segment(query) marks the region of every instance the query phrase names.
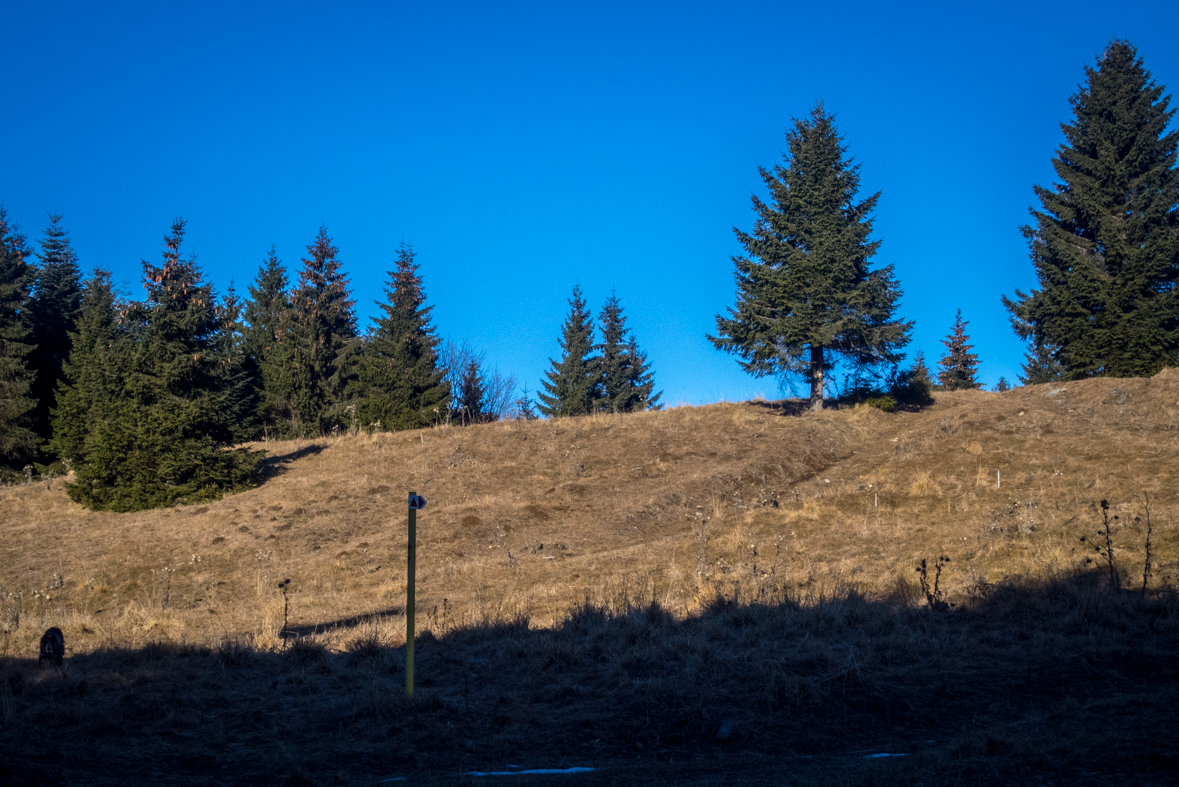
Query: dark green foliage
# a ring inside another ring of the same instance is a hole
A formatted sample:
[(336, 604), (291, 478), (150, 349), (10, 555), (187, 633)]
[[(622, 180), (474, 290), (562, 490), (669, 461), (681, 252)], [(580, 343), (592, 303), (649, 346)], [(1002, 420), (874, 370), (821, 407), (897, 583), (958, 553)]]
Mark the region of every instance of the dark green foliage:
[(592, 320), (579, 286), (575, 284), (570, 302), (570, 312), (564, 323), (560, 344), (563, 354), (560, 361), (550, 360), (551, 368), (542, 384), (545, 391), (539, 393), (539, 411), (547, 417), (576, 416), (592, 413), (602, 396), (600, 388), (601, 373), (597, 358), (591, 356), (593, 346), (592, 335), (593, 331)]
[(939, 375), (939, 382), (944, 390), (950, 391), (980, 389), (981, 385), (976, 378), (978, 362), (975, 354), (969, 353), (973, 346), (968, 343), (969, 339), (965, 332), (965, 327), (968, 323), (961, 318), (961, 310), (959, 309), (950, 335), (942, 342), (947, 350), (946, 355), (938, 361), (941, 368)]
[(394, 270), (389, 272), (389, 285), (385, 287), (386, 302), (377, 302), (385, 316), (374, 319), (375, 326), (364, 344), (359, 376), (360, 390), (362, 394), (361, 423), (378, 424), (380, 429), (391, 431), (427, 427), (444, 418), (450, 406), (450, 391), (438, 362), (438, 341), (430, 316), (433, 307), (427, 305), (412, 246), (403, 243), (399, 248)]
[(1057, 351), (1053, 348), (1040, 342), (1033, 341), (1032, 346), (1026, 354), (1021, 369), (1022, 373), (1020, 379), (1023, 385), (1050, 383), (1060, 381), (1064, 374), (1064, 368), (1061, 362), (1057, 360)]
[(235, 444), (251, 440), (257, 435), (258, 384), (260, 372), (256, 359), (249, 351), (246, 336), (246, 328), (242, 320), (243, 304), (231, 282), (217, 310), (218, 330), (215, 345), (222, 367), (221, 373), (226, 385), (226, 414), (232, 424), (232, 432)]
[(1087, 81), (1071, 99), (1073, 122), (1061, 125), (1066, 139), (1053, 161), (1059, 181), (1053, 189), (1035, 187), (1042, 210), (1031, 209), (1034, 224), (1023, 228), (1040, 288), (1004, 301), (1017, 334), (1032, 344), (1024, 382), (1042, 382), (1050, 378), (1079, 379), (1094, 376), (1148, 376), (1179, 362), (1179, 171), (1175, 167), (1179, 131), (1166, 131), (1174, 113), (1162, 85), (1156, 84), (1129, 42), (1113, 41), (1092, 68), (1086, 68)]
[(346, 403), (345, 399), (359, 349), (355, 315), (347, 281), (336, 258), (338, 251), (326, 234), (326, 227), (321, 227), (315, 241), (307, 247), (309, 257), (303, 258), (298, 285), (292, 293), (290, 318), (281, 330), (277, 359), (283, 364), (281, 379), (276, 387), (280, 398), (287, 401), (286, 428), (295, 435), (314, 436), (328, 432), (344, 423)]
[(595, 407), (608, 412), (621, 413), (660, 408), (657, 402), (662, 394), (653, 393), (654, 383), (644, 353), (639, 351), (635, 338), (628, 334), (620, 302), (616, 295), (612, 293), (599, 316), (603, 340), (597, 348), (600, 354), (597, 359), (600, 370), (600, 387), (601, 397)]
[(455, 406), (456, 415), (461, 424), (483, 423), (488, 420), (484, 411), (484, 402), (486, 394), (483, 377), (479, 363), (475, 358), (470, 358), (460, 376), (459, 393)]
[(898, 405), (897, 400), (891, 396), (884, 395), (870, 398), (865, 400), (866, 405), (880, 410), (887, 413), (895, 411)]
[(290, 409), (289, 386), (285, 385), (290, 345), (281, 341), (284, 329), (291, 317), (287, 273), (273, 245), (257, 274), (253, 285), (248, 288), (250, 298), (244, 307), (245, 335), (245, 347), (250, 371), (255, 374), (252, 383), (257, 404), (257, 421), (264, 437), (282, 433), (280, 426), (289, 423)]
[(1011, 390), (1011, 386), (1010, 385), (1004, 376), (1000, 376), (1000, 377), (995, 387), (994, 391), (1001, 393)]
[(900, 409), (909, 410), (918, 410), (933, 404), (934, 400), (932, 395), (933, 385), (929, 370), (925, 363), (923, 351), (918, 350), (915, 355), (913, 365), (910, 369), (893, 374), (889, 386), (889, 395)]
[(18, 468), (32, 457), (38, 441), (32, 428), (32, 415), (36, 402), (31, 396), (34, 375), (28, 364), (32, 348), (27, 316), (28, 294), (33, 272), (26, 260), (29, 253), (24, 236), (8, 223), (6, 210), (0, 205), (0, 467)]
[(68, 236), (60, 225), (62, 216), (53, 214), (41, 240), (41, 252), (37, 255), (40, 261), (29, 302), (28, 314), (36, 344), (29, 356), (29, 365), (35, 376), (31, 393), (37, 404), (32, 413), (34, 427), (41, 438), (48, 440), (51, 436), (51, 410), (54, 405), (55, 393), (62, 378), (62, 367), (70, 352), (70, 334), (74, 331), (81, 303), (82, 293), (78, 264)]
[(802, 377), (810, 386), (812, 409), (822, 409), (824, 377), (838, 356), (861, 368), (896, 363), (899, 349), (907, 343), (911, 324), (895, 320), (893, 315), (901, 294), (890, 265), (871, 271), (868, 266), (880, 243), (869, 239), (878, 193), (856, 203), (860, 167), (848, 158), (831, 116), (819, 105), (806, 120), (796, 120), (787, 135), (788, 151), (786, 166), (776, 165), (772, 173), (761, 167), (758, 171), (771, 193), (772, 205), (752, 197), (757, 220), (752, 234), (733, 229), (747, 256), (733, 257), (737, 290), (737, 308), (728, 310), (730, 317), (717, 317), (717, 337), (707, 337), (719, 349), (738, 355), (743, 369), (756, 376)]
[(244, 488), (254, 480), (260, 454), (243, 450), (225, 450), (234, 442), (234, 375), (223, 344), (222, 325), (211, 286), (204, 284), (195, 259), (181, 260), (179, 251), (185, 223), (177, 219), (167, 237), (162, 268), (143, 262), (147, 300), (127, 304), (124, 319), (128, 330), (116, 340), (107, 357), (97, 395), (91, 400), (82, 460), (67, 491), (74, 500), (94, 509), (130, 511), (218, 497), (221, 493)]
[(52, 411), (53, 437), (50, 444), (51, 453), (74, 464), (83, 461), (85, 440), (92, 420), (90, 412), (95, 401), (105, 401), (118, 393), (113, 389), (117, 384), (110, 373), (119, 330), (116, 319), (116, 299), (109, 270), (96, 269), (92, 277), (85, 285), (75, 332), (70, 335), (71, 350), (63, 367), (63, 376), (56, 393), (56, 406)]

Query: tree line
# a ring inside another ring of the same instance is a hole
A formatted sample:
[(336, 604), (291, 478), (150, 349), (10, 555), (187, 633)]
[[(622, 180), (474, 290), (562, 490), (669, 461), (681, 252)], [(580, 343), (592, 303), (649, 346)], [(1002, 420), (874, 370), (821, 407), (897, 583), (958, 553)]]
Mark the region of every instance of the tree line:
[(212, 497), (256, 483), (262, 452), (234, 446), (256, 440), (316, 437), (341, 431), (414, 429), (445, 423), (464, 425), (511, 418), (582, 414), (599, 411), (626, 412), (658, 406), (646, 358), (626, 329), (621, 304), (613, 294), (602, 313), (603, 342), (594, 345), (591, 330), (565, 334), (565, 356), (553, 362), (539, 406), (517, 392), (515, 379), (487, 368), (484, 357), (465, 342), (443, 344), (436, 333), (413, 246), (401, 244), (383, 290), (380, 313), (364, 333), (359, 330), (351, 288), (326, 227), (321, 227), (303, 259), (294, 283), (272, 246), (243, 300), (231, 286), (219, 297), (193, 257), (182, 254), (186, 222), (177, 219), (165, 237), (161, 263), (142, 262), (145, 299), (132, 300), (115, 290), (109, 271), (98, 269), (84, 282), (61, 216), (52, 215), (36, 254), (0, 207), (0, 471), (14, 479), (17, 469), (74, 470), (69, 495), (90, 508), (126, 511)]
[[(1147, 376), (1179, 363), (1179, 172), (1175, 169), (1178, 131), (1166, 131), (1176, 111), (1128, 41), (1112, 41), (1086, 74), (1086, 82), (1071, 99), (1073, 118), (1062, 126), (1066, 138), (1052, 161), (1059, 181), (1053, 188), (1034, 187), (1041, 207), (1031, 209), (1032, 223), (1022, 228), (1039, 288), (1002, 298), (1017, 335), (1029, 344), (1020, 379), (1026, 384), (1101, 376)], [(734, 231), (746, 254), (735, 256), (736, 307), (716, 317), (717, 335), (708, 337), (715, 347), (738, 356), (741, 367), (753, 375), (800, 379), (809, 385), (811, 407), (822, 409), (826, 378), (839, 358), (850, 368), (851, 393), (870, 398), (891, 394), (893, 404), (924, 400), (933, 381), (920, 353), (910, 370), (896, 371), (913, 324), (895, 317), (901, 291), (892, 266), (869, 267), (880, 241), (871, 239), (872, 213), (880, 193), (858, 200), (859, 166), (848, 155), (830, 114), (820, 105), (788, 131), (785, 165), (758, 169), (772, 197), (768, 203), (754, 196), (755, 223), (752, 232)], [(947, 390), (978, 388), (977, 365), (959, 309), (940, 364), (938, 383)]]
[[(57, 458), (75, 471), (70, 496), (90, 507), (127, 510), (211, 496), (255, 482), (261, 454), (234, 446), (255, 439), (323, 435), (342, 430), (419, 428), (436, 424), (642, 410), (660, 407), (650, 365), (628, 329), (619, 298), (612, 293), (595, 320), (575, 285), (555, 358), (534, 403), (526, 390), (517, 398), (514, 379), (485, 370), (482, 356), (465, 344), (439, 343), (412, 246), (401, 245), (374, 323), (362, 334), (337, 249), (321, 226), (293, 284), (272, 247), (244, 300), (231, 288), (219, 298), (192, 257), (181, 254), (185, 222), (177, 220), (165, 238), (162, 264), (143, 263), (146, 300), (133, 302), (114, 290), (109, 272), (99, 269), (84, 283), (68, 236), (54, 214), (35, 255), (0, 207), (0, 472), (11, 472), (30, 460)], [(1028, 345), (1021, 381), (1026, 384), (1100, 376), (1145, 376), (1179, 363), (1179, 176), (1175, 166), (1179, 132), (1167, 131), (1175, 111), (1129, 42), (1112, 41), (1071, 100), (1073, 113), (1053, 162), (1059, 181), (1050, 189), (1037, 186), (1031, 224), (1022, 228), (1039, 288), (1002, 298), (1015, 331)], [(872, 214), (881, 194), (859, 199), (859, 171), (826, 109), (821, 104), (787, 131), (785, 164), (759, 169), (771, 199), (753, 198), (753, 230), (734, 230), (745, 254), (734, 256), (736, 306), (717, 318), (713, 346), (735, 355), (747, 373), (806, 382), (812, 408), (819, 409), (837, 360), (849, 371), (843, 394), (889, 407), (926, 405), (932, 388), (978, 389), (977, 362), (959, 309), (935, 381), (920, 352), (905, 371), (899, 368), (914, 323), (895, 316), (902, 292), (892, 265), (871, 266), (880, 242), (872, 238)]]

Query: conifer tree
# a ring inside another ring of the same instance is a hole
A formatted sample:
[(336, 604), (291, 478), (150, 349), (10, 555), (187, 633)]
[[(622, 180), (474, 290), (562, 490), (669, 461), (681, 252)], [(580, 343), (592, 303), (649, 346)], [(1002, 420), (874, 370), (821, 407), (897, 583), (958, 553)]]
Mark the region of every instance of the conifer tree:
[(1033, 340), (1032, 345), (1025, 355), (1024, 362), (1021, 367), (1020, 382), (1025, 385), (1042, 384), (1060, 381), (1064, 374), (1064, 367), (1057, 359), (1057, 352), (1047, 345)]
[(244, 306), (245, 334), (245, 348), (256, 375), (253, 381), (255, 398), (257, 402), (257, 418), (265, 437), (274, 434), (286, 436), (281, 426), (289, 423), (291, 410), (288, 374), (290, 343), (282, 340), (292, 318), (288, 277), (273, 245), (262, 264), (252, 285), (248, 287), (249, 299)]
[(292, 293), (290, 318), (282, 332), (279, 351), (284, 367), (278, 390), (289, 392), (289, 416), (291, 428), (297, 434), (314, 436), (329, 431), (343, 422), (345, 400), (359, 346), (355, 313), (347, 280), (337, 259), (338, 248), (333, 246), (322, 225), (315, 241), (307, 247), (308, 256), (303, 258), (298, 285)]
[(1004, 376), (1000, 376), (998, 381), (994, 390), (997, 392), (1002, 393), (1011, 390), (1011, 386), (1010, 385)]
[(103, 385), (110, 393), (91, 401), (89, 431), (83, 444), (83, 458), (67, 491), (74, 500), (94, 509), (129, 511), (214, 498), (252, 483), (260, 455), (244, 450), (225, 450), (234, 443), (233, 382), (219, 341), (220, 323), (212, 287), (204, 283), (195, 259), (182, 260), (179, 252), (185, 223), (178, 219), (165, 239), (164, 264), (159, 267), (143, 261), (147, 300), (126, 305), (126, 321), (131, 329), (108, 356)]
[(627, 330), (621, 304), (615, 293), (611, 293), (599, 316), (603, 342), (597, 346), (601, 397), (597, 403), (597, 408), (608, 412), (621, 413), (658, 408), (657, 402), (661, 394), (653, 394), (653, 378), (647, 366), (646, 355), (638, 350), (636, 339)]
[(570, 311), (564, 323), (560, 343), (563, 354), (560, 361), (550, 359), (551, 368), (542, 383), (545, 392), (539, 392), (538, 410), (547, 417), (576, 416), (592, 413), (602, 395), (600, 389), (600, 368), (596, 357), (591, 356), (593, 346), (592, 335), (593, 331), (592, 320), (579, 286), (575, 284), (570, 302)]
[(394, 270), (389, 272), (389, 284), (385, 288), (386, 302), (377, 302), (385, 316), (374, 319), (375, 325), (364, 346), (359, 375), (360, 389), (364, 398), (361, 409), (362, 421), (367, 424), (379, 422), (382, 429), (392, 431), (429, 426), (444, 417), (450, 405), (450, 391), (438, 362), (439, 343), (430, 316), (433, 306), (426, 306), (426, 298), (412, 246), (404, 243), (399, 248)]
[(29, 302), (29, 318), (36, 344), (29, 356), (29, 365), (35, 376), (31, 396), (38, 401), (32, 413), (33, 426), (41, 438), (48, 440), (51, 436), (51, 413), (56, 390), (62, 379), (62, 367), (70, 351), (70, 335), (75, 329), (82, 298), (79, 267), (69, 237), (61, 226), (62, 215), (52, 214), (40, 244), (42, 249), (37, 255), (40, 261)]
[(484, 405), (486, 393), (481, 367), (477, 359), (473, 357), (468, 360), (460, 379), (459, 396), (455, 409), (460, 422), (464, 424), (472, 424), (483, 423), (487, 421)]
[(802, 377), (809, 385), (812, 410), (823, 407), (824, 378), (838, 355), (859, 369), (896, 362), (912, 324), (893, 319), (901, 295), (891, 265), (872, 270), (868, 266), (880, 243), (869, 239), (878, 193), (857, 202), (860, 165), (845, 156), (846, 150), (830, 116), (820, 104), (804, 120), (796, 120), (787, 134), (788, 154), (785, 167), (777, 164), (772, 172), (759, 168), (760, 175), (771, 193), (772, 205), (752, 197), (757, 218), (752, 234), (733, 229), (747, 256), (733, 256), (737, 289), (737, 308), (728, 310), (729, 317), (717, 316), (717, 337), (707, 337), (716, 348), (738, 355), (742, 369), (757, 376)]
[(63, 375), (55, 396), (56, 405), (52, 412), (53, 435), (49, 450), (59, 458), (77, 464), (84, 459), (84, 442), (93, 421), (91, 410), (96, 401), (103, 402), (118, 394), (110, 377), (115, 342), (119, 339), (116, 312), (116, 298), (109, 271), (97, 268), (85, 285), (75, 331), (70, 336), (70, 352), (63, 366)]
[(978, 362), (976, 355), (969, 352), (974, 346), (968, 344), (969, 338), (965, 332), (965, 327), (968, 323), (961, 318), (961, 310), (959, 309), (950, 335), (942, 342), (948, 352), (940, 361), (939, 381), (944, 390), (951, 391), (977, 389), (982, 387), (976, 378)]
[(1017, 334), (1031, 344), (1024, 382), (1046, 381), (1057, 374), (1067, 380), (1098, 376), (1147, 376), (1179, 362), (1179, 172), (1175, 167), (1179, 130), (1166, 131), (1176, 111), (1169, 108), (1170, 96), (1155, 82), (1130, 42), (1113, 40), (1098, 59), (1095, 68), (1086, 67), (1086, 82), (1071, 99), (1073, 121), (1062, 125), (1065, 139), (1053, 161), (1058, 181), (1053, 189), (1034, 188), (1042, 209), (1031, 209), (1033, 224), (1023, 228), (1040, 288), (1003, 299)]
[(910, 369), (892, 374), (888, 392), (902, 409), (911, 410), (918, 410), (934, 403), (932, 392), (934, 387), (932, 378), (922, 350), (918, 349), (915, 354), (913, 363)]
[(230, 419), (235, 444), (255, 438), (257, 431), (258, 381), (260, 376), (256, 360), (249, 351), (246, 335), (246, 328), (242, 319), (244, 304), (238, 296), (231, 280), (226, 292), (217, 308), (218, 330), (215, 346), (223, 367), (221, 373), (226, 385), (226, 414)]
[(37, 402), (30, 395), (34, 375), (28, 365), (28, 357), (32, 349), (27, 316), (28, 294), (32, 273), (26, 259), (29, 253), (24, 236), (8, 222), (6, 210), (0, 205), (0, 467), (18, 468), (31, 458), (38, 442), (32, 428), (32, 412)]

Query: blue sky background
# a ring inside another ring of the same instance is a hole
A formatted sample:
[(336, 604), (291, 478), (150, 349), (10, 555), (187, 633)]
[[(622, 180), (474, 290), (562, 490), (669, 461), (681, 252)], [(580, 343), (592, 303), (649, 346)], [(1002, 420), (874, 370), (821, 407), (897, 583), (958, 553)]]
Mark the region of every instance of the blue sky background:
[(40, 237), (50, 211), (61, 212), (85, 270), (105, 266), (138, 298), (142, 259), (159, 262), (163, 236), (176, 215), (188, 219), (187, 249), (222, 292), (231, 279), (243, 294), (273, 242), (293, 277), (321, 222), (329, 227), (366, 324), (401, 240), (414, 244), (439, 334), (485, 350), (489, 362), (536, 390), (556, 346), (571, 287), (579, 281), (594, 311), (616, 288), (641, 347), (647, 350), (667, 405), (780, 396), (776, 380), (751, 378), (704, 340), (735, 296), (730, 255), (740, 252), (731, 227), (752, 228), (751, 195), (765, 193), (756, 168), (781, 162), (786, 127), (822, 99), (862, 168), (862, 196), (882, 190), (874, 228), (883, 245), (876, 262), (893, 264), (905, 293), (899, 316), (917, 321), (912, 345), (933, 362), (960, 306), (988, 384), (1017, 378), (1024, 348), (1011, 331), (998, 296), (1035, 283), (1019, 227), (1026, 222), (1034, 184), (1052, 183), (1051, 159), (1070, 114), (1068, 100), (1110, 38), (1130, 38), (1158, 81), (1179, 89), (1179, 3), (1146, 1), (1115, 8), (1111, 3), (787, 3), (248, 3), (5, 3), (4, 123), (0, 125), (0, 199), (33, 242)]

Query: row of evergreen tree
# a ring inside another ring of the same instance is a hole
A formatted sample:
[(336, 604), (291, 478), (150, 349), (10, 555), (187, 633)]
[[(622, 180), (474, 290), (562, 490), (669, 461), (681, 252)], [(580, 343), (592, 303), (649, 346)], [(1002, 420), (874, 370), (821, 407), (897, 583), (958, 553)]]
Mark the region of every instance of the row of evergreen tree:
[[(1028, 384), (1099, 376), (1147, 376), (1179, 363), (1179, 169), (1175, 168), (1179, 131), (1166, 131), (1176, 112), (1129, 42), (1112, 41), (1087, 74), (1087, 83), (1071, 98), (1073, 121), (1062, 125), (1066, 140), (1052, 163), (1060, 180), (1053, 189), (1035, 187), (1042, 209), (1031, 209), (1034, 224), (1023, 228), (1040, 288), (1003, 299), (1017, 334), (1029, 343), (1021, 380)], [(869, 267), (881, 241), (871, 239), (872, 217), (880, 193), (858, 200), (859, 166), (849, 158), (832, 116), (820, 105), (788, 131), (786, 164), (758, 170), (772, 197), (769, 203), (753, 197), (756, 220), (752, 232), (734, 231), (746, 254), (734, 257), (737, 306), (716, 319), (717, 334), (708, 338), (717, 348), (737, 355), (742, 368), (757, 376), (801, 377), (809, 384), (812, 409), (822, 408), (825, 378), (841, 358), (856, 381), (891, 378), (893, 390), (907, 394), (915, 381), (932, 382), (922, 362), (901, 375), (894, 372), (913, 325), (894, 316), (901, 294), (892, 266)], [(976, 364), (959, 312), (938, 377), (948, 390), (977, 387)]]
[[(143, 263), (145, 300), (131, 300), (115, 290), (109, 272), (99, 269), (85, 283), (60, 216), (53, 215), (36, 255), (0, 208), (0, 464), (11, 471), (34, 459), (60, 460), (76, 472), (69, 490), (73, 498), (96, 509), (129, 510), (213, 496), (254, 482), (262, 454), (231, 446), (257, 439), (317, 436), (342, 430), (402, 430), (442, 423), (480, 423), (504, 417), (537, 418), (527, 394), (513, 400), (515, 381), (485, 369), (483, 358), (465, 345), (440, 347), (412, 247), (401, 245), (371, 329), (360, 334), (350, 287), (325, 227), (309, 245), (294, 285), (272, 247), (243, 301), (231, 287), (219, 298), (192, 256), (181, 255), (186, 224), (178, 219), (165, 239), (162, 264)], [(604, 410), (627, 412), (657, 405), (646, 357), (627, 333), (619, 299), (612, 295), (602, 316), (603, 343), (554, 363), (548, 384), (556, 391), (539, 405), (547, 416)], [(593, 369), (587, 400), (581, 387), (584, 369)]]

